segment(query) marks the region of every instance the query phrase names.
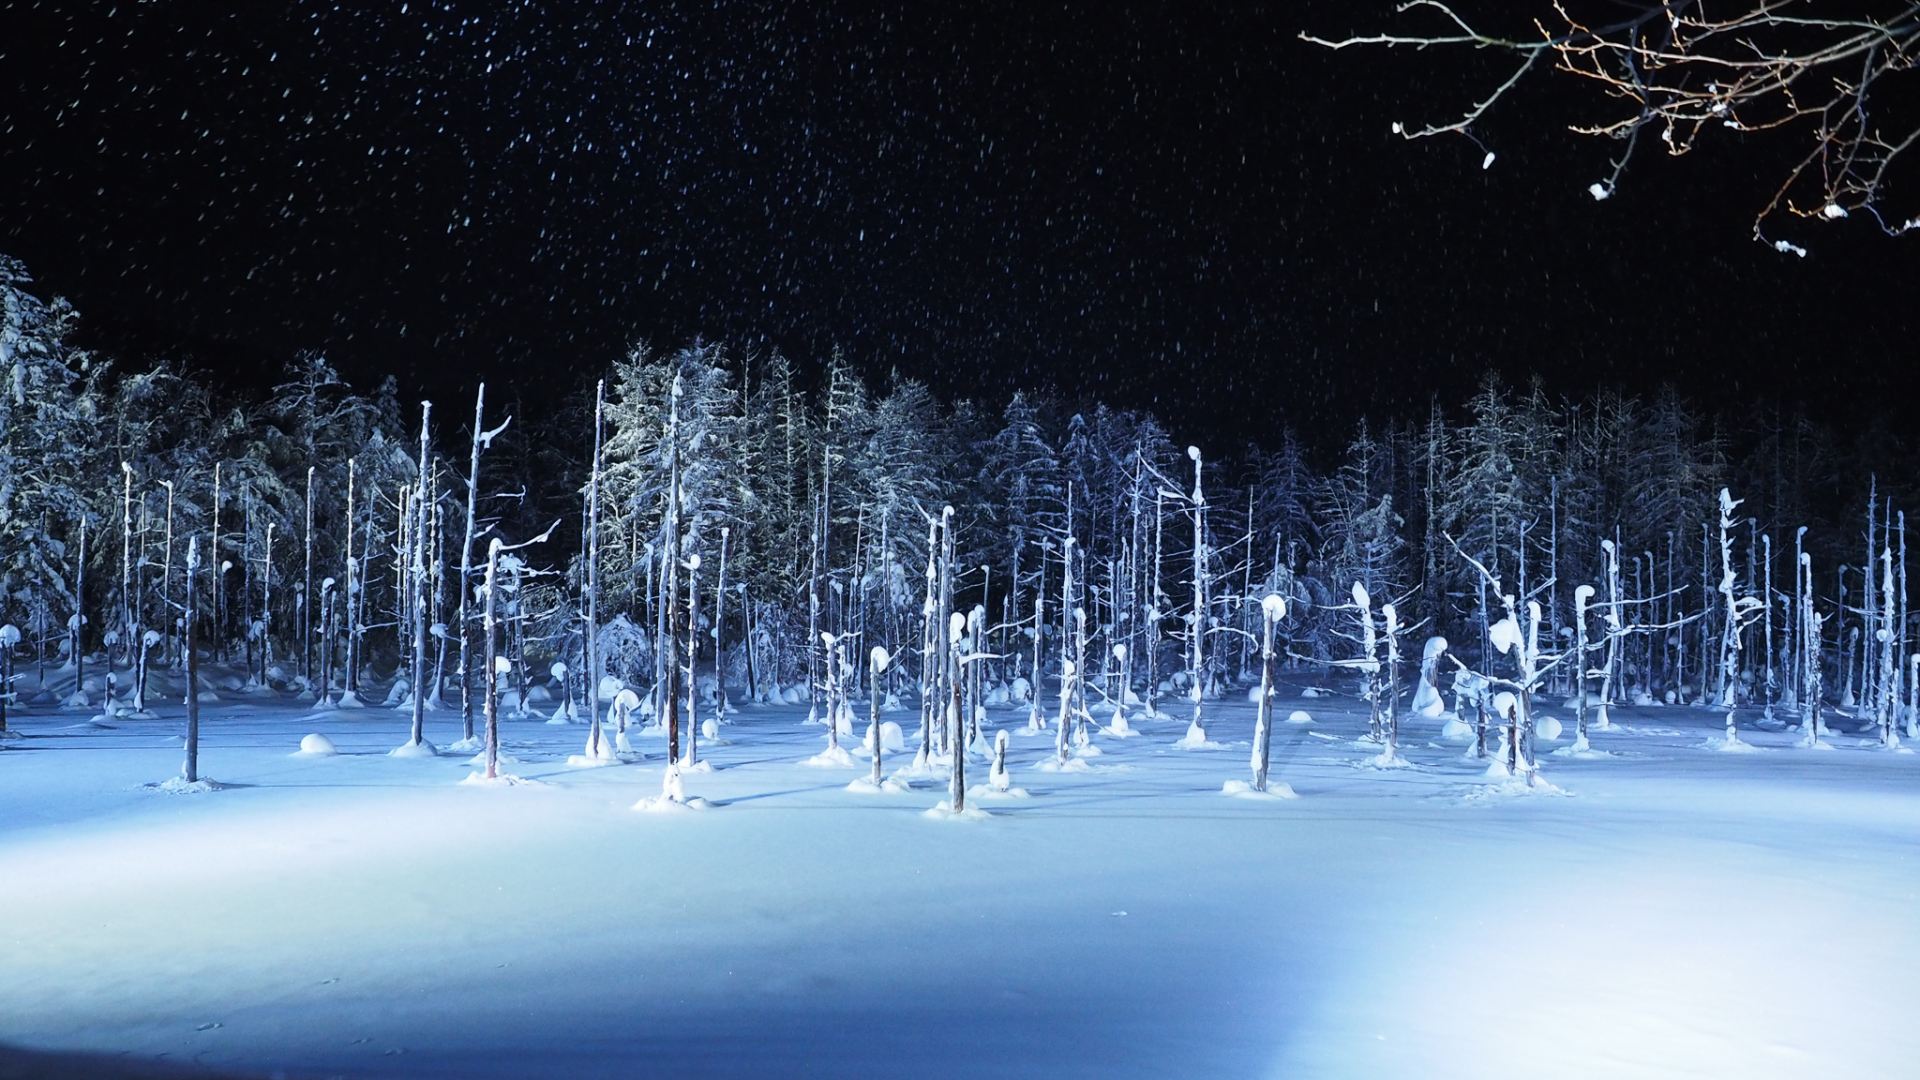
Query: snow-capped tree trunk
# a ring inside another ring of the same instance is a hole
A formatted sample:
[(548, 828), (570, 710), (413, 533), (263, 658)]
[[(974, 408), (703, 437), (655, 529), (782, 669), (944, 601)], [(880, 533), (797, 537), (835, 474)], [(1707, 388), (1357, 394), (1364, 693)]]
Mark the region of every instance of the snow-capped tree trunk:
[(871, 781), (876, 788), (883, 783), (884, 734), (882, 729), (881, 708), (881, 679), (888, 667), (891, 657), (884, 647), (874, 646), (869, 653), (869, 729), (872, 741), (872, 756)]
[(1401, 630), (1395, 605), (1390, 602), (1382, 605), (1382, 612), (1387, 659), (1386, 696), (1384, 724), (1385, 746), (1383, 753), (1390, 760), (1397, 757), (1398, 733), (1397, 699), (1398, 695), (1400, 658), (1399, 637)]
[(1574, 596), (1575, 628), (1575, 654), (1574, 675), (1576, 683), (1576, 736), (1573, 748), (1577, 754), (1589, 749), (1588, 734), (1590, 674), (1589, 663), (1588, 608), (1595, 592), (1592, 585), (1584, 583), (1575, 588)]
[(1795, 704), (1804, 711), (1806, 706), (1807, 666), (1806, 662), (1808, 651), (1804, 641), (1808, 623), (1805, 607), (1805, 591), (1802, 585), (1802, 577), (1806, 571), (1803, 557), (1804, 541), (1807, 526), (1801, 525), (1795, 530), (1794, 560), (1792, 565), (1794, 581), (1790, 625), (1789, 646), (1792, 663), (1790, 671), (1791, 691)]
[(332, 707), (331, 695), (333, 678), (334, 641), (336, 630), (335, 595), (335, 583), (332, 577), (324, 579), (321, 588), (320, 617), (320, 677), (316, 695), (316, 703), (323, 707)]
[(1720, 494), (1719, 530), (1721, 574), (1718, 589), (1725, 605), (1725, 621), (1722, 627), (1719, 704), (1726, 709), (1725, 728), (1725, 743), (1729, 748), (1739, 744), (1735, 721), (1734, 675), (1737, 669), (1740, 649), (1740, 633), (1744, 604), (1735, 591), (1736, 576), (1732, 564), (1732, 512), (1740, 503), (1732, 499), (1727, 489), (1723, 488)]
[(941, 672), (942, 702), (937, 744), (945, 753), (956, 753), (955, 743), (957, 736), (954, 725), (958, 715), (944, 703), (959, 694), (950, 619), (954, 613), (954, 563), (957, 547), (954, 526), (954, 507), (947, 505), (942, 508), (940, 523), (941, 553), (939, 577), (937, 669)]
[(726, 722), (727, 705), (724, 639), (724, 623), (730, 531), (729, 527), (723, 526), (720, 531), (720, 558), (715, 595), (715, 614), (712, 635), (714, 643), (715, 703), (715, 719), (718, 724)]
[(668, 761), (663, 779), (663, 796), (676, 801), (680, 799), (679, 755), (680, 747), (680, 719), (678, 693), (679, 663), (673, 653), (679, 648), (675, 643), (677, 627), (678, 579), (680, 536), (680, 453), (678, 429), (678, 410), (683, 386), (677, 375), (672, 384), (666, 439), (669, 455), (669, 478), (662, 550), (663, 611), (667, 630), (658, 646), (669, 653), (665, 667), (666, 681), (662, 697), (668, 741)]
[(922, 611), (920, 694), (921, 731), (920, 744), (915, 763), (916, 767), (923, 768), (929, 764), (933, 753), (933, 733), (935, 726), (935, 709), (939, 707), (938, 682), (935, 664), (938, 649), (935, 641), (938, 613), (938, 571), (940, 536), (940, 519), (929, 515), (928, 558), (925, 574), (925, 595)]
[[(224, 632), (225, 614), (223, 585), (224, 569), (221, 552), (222, 463), (215, 461), (210, 518), (210, 540), (207, 557), (212, 589), (210, 650), (215, 660), (224, 661), (226, 657)], [(349, 464), (349, 506), (352, 488), (350, 459)], [(349, 524), (349, 540), (352, 534)]]
[(502, 542), (497, 536), (490, 541), (484, 581), (483, 636), (486, 657), (484, 695), (486, 779), (496, 780), (499, 742), (498, 674), (496, 661), (498, 622), (497, 617), (498, 565)]
[(1876, 608), (1881, 624), (1875, 631), (1880, 653), (1879, 668), (1874, 698), (1881, 743), (1890, 750), (1899, 747), (1899, 737), (1895, 723), (1895, 711), (1899, 702), (1895, 696), (1894, 609), (1894, 576), (1891, 548), (1883, 547), (1880, 556), (1882, 575), (1880, 602)]
[(1030, 672), (1028, 732), (1037, 733), (1044, 730), (1044, 717), (1040, 703), (1041, 688), (1042, 684), (1046, 569), (1048, 558), (1049, 546), (1043, 539), (1039, 565), (1036, 572), (1032, 633), (1033, 652)]
[(1909, 739), (1920, 738), (1916, 733), (1917, 716), (1920, 716), (1920, 653), (1910, 654), (1907, 670), (1906, 702), (1907, 714), (1907, 735)]
[(302, 657), (302, 677), (311, 688), (314, 674), (313, 653), (313, 618), (312, 601), (313, 595), (313, 484), (315, 467), (311, 465), (306, 469), (303, 526), (303, 574), (300, 596), (296, 607), (300, 629)]
[(189, 783), (198, 782), (199, 716), (198, 661), (195, 634), (195, 626), (197, 613), (196, 578), (200, 562), (197, 538), (190, 538), (186, 558), (186, 591), (184, 623), (186, 684), (185, 701), (187, 716), (187, 726), (182, 777)]
[(275, 522), (269, 518), (265, 527), (262, 566), (262, 605), (260, 621), (260, 668), (259, 683), (263, 686), (269, 685), (268, 671), (272, 661), (272, 594), (273, 566), (272, 559)]
[(1074, 611), (1074, 594), (1073, 554), (1076, 544), (1075, 538), (1070, 533), (1062, 539), (1063, 570), (1061, 600), (1061, 638), (1059, 652), (1061, 672), (1055, 738), (1057, 754), (1061, 763), (1065, 762), (1071, 737), (1074, 684), (1082, 675), (1072, 654), (1071, 645), (1073, 638), (1071, 619)]
[(1156, 487), (1154, 505), (1154, 531), (1152, 573), (1149, 591), (1149, 606), (1145, 639), (1146, 651), (1146, 716), (1156, 720), (1161, 718), (1157, 707), (1158, 684), (1157, 663), (1163, 614), (1166, 609), (1164, 593), (1162, 589), (1164, 522), (1162, 492)]
[(69, 621), (71, 639), (69, 653), (74, 666), (76, 682), (75, 696), (84, 703), (86, 694), (84, 668), (85, 664), (84, 627), (86, 623), (85, 604), (85, 577), (88, 534), (86, 518), (83, 510), (79, 518), (79, 537), (74, 579), (75, 610)]
[[(685, 754), (684, 767), (690, 768), (697, 763), (698, 722), (697, 717), (698, 617), (699, 609), (698, 588), (701, 559), (697, 552), (689, 555), (685, 565), (687, 572), (687, 659), (686, 674), (687, 690), (685, 728)], [(829, 724), (837, 731), (838, 716), (828, 715)]]
[[(458, 654), (456, 675), (460, 682), (463, 731), (462, 739), (473, 739), (473, 723), (472, 670), (470, 651), (472, 632), (470, 613), (472, 568), (472, 546), (475, 528), (478, 466), (482, 441), (485, 386), (483, 381), (477, 387), (465, 508), (465, 519), (457, 585), (458, 601), (456, 618), (458, 625)], [(598, 396), (596, 402), (596, 416), (598, 412)]]
[(0, 738), (8, 737), (8, 710), (13, 698), (14, 674), (15, 666), (14, 651), (20, 639), (19, 629), (11, 624), (0, 624)]
[(132, 530), (131, 519), (133, 471), (129, 463), (122, 461), (120, 466), (123, 474), (122, 558), (120, 635), (129, 667), (134, 665), (139, 636), (136, 609), (136, 599), (133, 594), (132, 577)]
[(1089, 727), (1089, 710), (1086, 703), (1087, 671), (1086, 659), (1087, 615), (1084, 607), (1075, 607), (1074, 612), (1074, 661), (1075, 671), (1072, 716), (1075, 746), (1083, 748), (1090, 742)]
[(1802, 745), (1811, 748), (1819, 745), (1822, 668), (1820, 658), (1823, 619), (1814, 606), (1814, 580), (1811, 555), (1804, 553), (1800, 555), (1801, 577), (1801, 595), (1800, 610), (1804, 625), (1801, 636), (1804, 652), (1805, 685), (1803, 695)]
[(161, 596), (161, 624), (166, 644), (164, 660), (169, 663), (173, 659), (176, 638), (175, 625), (179, 616), (173, 614), (177, 609), (172, 590), (171, 565), (173, 532), (174, 482), (170, 480), (158, 481), (166, 489), (167, 495), (163, 541)]
[(428, 705), (436, 709), (444, 708), (444, 693), (448, 644), (446, 623), (445, 598), (446, 573), (445, 528), (442, 500), (438, 492), (436, 480), (432, 506), (432, 559), (429, 571), (433, 581), (430, 620), (430, 634), (435, 637), (433, 669)]
[[(604, 736), (599, 707), (599, 684), (600, 675), (598, 602), (599, 598), (599, 511), (604, 431), (604, 379), (596, 383), (593, 439), (586, 511), (586, 551), (583, 650), (584, 679), (589, 719), (587, 757), (596, 759), (604, 757)], [(656, 651), (661, 643), (656, 639)], [(477, 442), (475, 462), (477, 467)]]
[[(357, 699), (358, 685), (358, 616), (357, 599), (360, 589), (354, 551), (355, 530), (356, 459), (349, 457), (346, 499), (344, 562), (345, 566), (345, 592), (343, 597), (345, 632), (343, 661), (345, 665), (343, 699)], [(219, 565), (215, 560), (216, 605), (218, 601)]]
[(1197, 446), (1188, 446), (1188, 455), (1194, 464), (1194, 488), (1191, 496), (1194, 508), (1193, 585), (1193, 609), (1190, 615), (1190, 662), (1192, 718), (1184, 741), (1190, 745), (1202, 745), (1206, 740), (1203, 713), (1204, 687), (1204, 646), (1208, 617), (1208, 555), (1205, 539), (1206, 504), (1203, 491), (1201, 452)]
[[(1893, 621), (1893, 656), (1900, 657), (1907, 655), (1907, 512), (1904, 508), (1899, 515), (1899, 536), (1901, 544), (1899, 575), (1901, 579), (1901, 591), (1899, 595), (1899, 610)], [(1893, 676), (1893, 685), (1886, 689), (1897, 712), (1901, 701), (1901, 681), (1905, 668), (1895, 661), (1895, 672)], [(1908, 738), (1912, 738), (1915, 723), (1909, 708), (1907, 718)]]
[(1275, 628), (1287, 612), (1285, 599), (1277, 594), (1268, 594), (1260, 604), (1263, 627), (1261, 641), (1261, 679), (1252, 756), (1253, 790), (1263, 792), (1267, 790), (1270, 756), (1274, 688)]
[(1870, 474), (1870, 488), (1866, 511), (1866, 557), (1862, 564), (1862, 609), (1863, 647), (1859, 650), (1860, 692), (1858, 699), (1861, 713), (1865, 711), (1868, 703), (1878, 701), (1877, 688), (1874, 684), (1875, 664), (1870, 645), (1872, 637), (1877, 635), (1877, 621), (1876, 593), (1873, 570), (1878, 559), (1879, 545), (1876, 531), (1878, 498), (1877, 491), (1877, 474)]
[(808, 631), (806, 657), (806, 681), (808, 685), (809, 707), (807, 723), (812, 724), (820, 718), (819, 702), (825, 671), (815, 671), (819, 666), (816, 655), (821, 627), (821, 605), (820, 584), (821, 568), (818, 512), (809, 546), (808, 599)]
[[(952, 743), (950, 751), (949, 801), (953, 813), (958, 814), (965, 811), (967, 747), (963, 735), (960, 644), (965, 628), (965, 617), (957, 612), (950, 613), (945, 655), (948, 685), (950, 689), (947, 721), (946, 726)], [(951, 533), (948, 529), (949, 556), (952, 544)]]
[[(422, 401), (417, 485), (413, 501), (415, 522), (412, 531), (412, 676), (412, 697), (410, 745), (424, 745), (424, 715), (427, 699), (426, 641), (428, 634), (427, 565), (430, 412), (431, 402)], [(269, 552), (271, 543), (271, 527), (269, 533)], [(489, 779), (494, 775), (490, 765)]]
[(1776, 682), (1775, 677), (1775, 659), (1773, 639), (1773, 603), (1771, 533), (1762, 535), (1763, 561), (1763, 578), (1764, 624), (1763, 649), (1765, 661), (1764, 678), (1765, 704), (1764, 716), (1769, 722), (1773, 719)]
[(1618, 547), (1614, 540), (1602, 539), (1601, 545), (1605, 559), (1608, 594), (1608, 608), (1606, 618), (1608, 626), (1606, 657), (1594, 727), (1602, 731), (1611, 730), (1610, 713), (1616, 675), (1620, 665), (1620, 652), (1624, 623), (1620, 591), (1620, 571)]

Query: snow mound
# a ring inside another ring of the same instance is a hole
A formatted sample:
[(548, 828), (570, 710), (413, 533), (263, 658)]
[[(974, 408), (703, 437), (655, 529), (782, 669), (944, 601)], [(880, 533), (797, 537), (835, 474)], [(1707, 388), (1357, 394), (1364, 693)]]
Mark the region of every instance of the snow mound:
[(189, 782), (180, 776), (175, 776), (163, 782), (145, 785), (148, 789), (171, 794), (197, 794), (223, 790), (228, 786), (207, 778)]
[(1312, 716), (1304, 710), (1293, 710), (1284, 721), (1289, 724), (1299, 726), (1308, 726), (1314, 723)]
[(1275, 801), (1298, 798), (1297, 794), (1287, 783), (1270, 780), (1266, 791), (1255, 790), (1249, 782), (1241, 780), (1229, 780), (1222, 784), (1221, 793), (1228, 796), (1253, 801)]
[[(503, 750), (499, 750), (496, 755), (496, 763), (501, 765), (510, 764), (521, 764), (521, 761)], [(468, 765), (485, 768), (486, 756), (484, 749), (475, 754), (467, 761)]]
[(463, 786), (498, 788), (524, 786), (543, 786), (540, 781), (520, 777), (505, 773), (499, 773), (490, 779), (482, 772), (474, 772), (463, 778), (459, 783)]
[(803, 766), (818, 768), (852, 768), (856, 764), (850, 753), (842, 746), (830, 746), (819, 753), (802, 761)]
[(617, 756), (591, 756), (584, 754), (574, 754), (568, 756), (565, 761), (566, 765), (572, 768), (596, 768), (617, 765), (622, 763)]
[(1713, 737), (1702, 744), (1702, 748), (1712, 751), (1726, 753), (1756, 753), (1763, 752), (1762, 748), (1741, 740), (1737, 735)]
[(444, 749), (452, 753), (470, 753), (479, 751), (484, 748), (484, 742), (478, 736), (473, 737), (464, 737), (447, 745)]
[(1093, 766), (1085, 759), (1077, 757), (1071, 758), (1063, 763), (1056, 758), (1050, 757), (1037, 763), (1034, 767), (1037, 771), (1062, 773), (1067, 772), (1081, 773), (1094, 771)]
[(943, 800), (934, 807), (923, 812), (923, 816), (932, 819), (948, 821), (978, 821), (991, 819), (991, 815), (981, 808), (970, 806), (958, 812), (953, 810), (949, 801)]
[(1523, 797), (1545, 796), (1550, 797), (1570, 797), (1570, 793), (1536, 776), (1531, 785), (1521, 778), (1508, 778), (1492, 784), (1485, 785), (1467, 793), (1464, 798), (1467, 803), (1479, 803)]
[(438, 751), (432, 743), (423, 739), (419, 743), (411, 742), (405, 743), (389, 752), (389, 757), (413, 759), (438, 757)]
[[(898, 723), (891, 721), (883, 721), (880, 727), (883, 749), (887, 752), (903, 752), (905, 743), (902, 728)], [(863, 748), (870, 755), (873, 750), (873, 728), (870, 723), (862, 741)]]
[(997, 789), (989, 785), (976, 785), (969, 788), (968, 793), (969, 800), (1021, 800), (1031, 798), (1030, 794), (1025, 788), (1011, 787), (1004, 790)]
[(912, 790), (911, 786), (898, 778), (890, 777), (875, 785), (870, 776), (864, 776), (851, 781), (844, 790), (858, 794), (898, 794), (907, 793)]
[(334, 756), (338, 754), (337, 748), (330, 738), (321, 733), (310, 733), (302, 737), (299, 746), (298, 755), (312, 757)]
[(676, 799), (663, 794), (640, 799), (630, 807), (635, 811), (656, 814), (673, 814), (697, 811), (708, 809), (711, 805), (707, 800), (697, 797)]
[(1302, 689), (1300, 697), (1304, 699), (1316, 699), (1323, 696), (1322, 691), (1310, 686)]
[(1535, 736), (1539, 739), (1551, 741), (1561, 739), (1563, 731), (1563, 724), (1558, 718), (1551, 715), (1543, 714), (1535, 718)]
[(1577, 760), (1593, 760), (1620, 759), (1622, 755), (1589, 747), (1583, 748), (1573, 744), (1550, 751), (1550, 755), (1559, 758)]
[(1476, 737), (1473, 727), (1461, 719), (1455, 714), (1449, 714), (1443, 724), (1438, 738), (1451, 742), (1470, 742)]

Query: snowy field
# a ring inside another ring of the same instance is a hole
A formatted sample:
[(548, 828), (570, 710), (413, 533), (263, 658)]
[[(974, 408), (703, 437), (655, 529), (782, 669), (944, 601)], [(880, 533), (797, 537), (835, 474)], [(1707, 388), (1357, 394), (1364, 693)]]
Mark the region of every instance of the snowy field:
[[(1303, 700), (1297, 679), (1284, 688), (1278, 716), (1309, 709), (1312, 724), (1279, 724), (1273, 772), (1300, 796), (1261, 802), (1222, 794), (1222, 782), (1245, 778), (1253, 709), (1243, 699), (1212, 707), (1213, 749), (1176, 749), (1185, 718), (1140, 721), (1134, 739), (1102, 738), (1083, 772), (1042, 772), (1052, 737), (1015, 735), (1012, 778), (1030, 797), (983, 800), (988, 820), (929, 819), (945, 780), (921, 779), (909, 793), (850, 793), (855, 771), (802, 766), (824, 743), (802, 707), (745, 708), (702, 751), (716, 769), (686, 778), (707, 811), (649, 815), (630, 807), (660, 789), (663, 740), (635, 738), (648, 759), (609, 768), (569, 769), (585, 728), (518, 719), (502, 725), (520, 787), (463, 786), (468, 754), (393, 759), (407, 719), (389, 708), (315, 715), (292, 699), (224, 696), (205, 720), (201, 770), (224, 790), (176, 795), (147, 786), (178, 772), (182, 709), (97, 727), (84, 712), (26, 709), (0, 757), (0, 1076), (87, 1075), (612, 1076), (1855, 1077), (1912, 1076), (1920, 1045), (1910, 1003), (1920, 960), (1920, 757), (1872, 748), (1841, 719), (1827, 752), (1794, 749), (1795, 734), (1747, 727), (1757, 754), (1711, 752), (1719, 716), (1683, 708), (1620, 709), (1590, 758), (1541, 757), (1554, 792), (1496, 785), (1426, 718), (1408, 724), (1404, 769), (1369, 768), (1364, 713), (1350, 697)], [(338, 756), (294, 755), (309, 732), (326, 734)], [(458, 716), (435, 713), (428, 738), (455, 739)], [(1024, 715), (995, 709), (993, 723), (1018, 728)]]

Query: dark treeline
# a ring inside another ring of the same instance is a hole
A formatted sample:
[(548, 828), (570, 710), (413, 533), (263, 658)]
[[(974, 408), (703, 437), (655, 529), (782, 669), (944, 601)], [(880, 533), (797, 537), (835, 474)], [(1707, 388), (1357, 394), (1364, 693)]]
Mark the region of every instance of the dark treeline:
[[(636, 716), (676, 709), (674, 686), (692, 686), (688, 708), (805, 697), (831, 712), (878, 672), (887, 695), (926, 698), (940, 612), (965, 618), (985, 700), (1037, 699), (1072, 663), (1074, 710), (1218, 695), (1259, 680), (1262, 597), (1286, 598), (1275, 651), (1295, 665), (1364, 661), (1366, 602), (1395, 604), (1400, 632), (1445, 635), (1464, 664), (1493, 669), (1504, 593), (1541, 605), (1540, 658), (1590, 639), (1596, 687), (1613, 700), (1791, 702), (1808, 684), (1807, 642), (1833, 701), (1901, 700), (1908, 682), (1903, 504), (1912, 496), (1908, 451), (1873, 419), (1836, 431), (1785, 405), (1700, 407), (1668, 391), (1561, 398), (1545, 385), (1483, 381), (1462, 400), (1436, 400), (1425, 415), (1380, 417), (1331, 442), (1276, 399), (1272, 438), (1261, 446), (1209, 446), (1204, 432), (1168, 433), (1148, 411), (1064, 404), (985, 386), (977, 399), (942, 403), (908, 376), (870, 385), (836, 355), (809, 381), (784, 357), (744, 355), (713, 344), (631, 353), (607, 364), (597, 422), (592, 380), (549, 416), (508, 418), (500, 386), (484, 401), (438, 401), (428, 418), (394, 386), (350, 388), (318, 354), (295, 357), (272, 392), (241, 397), (172, 363), (133, 368), (71, 345), (77, 315), (62, 301), (40, 299), (21, 264), (0, 258), (0, 622), (20, 628), (19, 662), (64, 670), (93, 657), (111, 670), (179, 660), (188, 541), (200, 546), (199, 641), (261, 685), (356, 698), (369, 682), (428, 679), (427, 705), (477, 699), (464, 654), (496, 653), (510, 702), (565, 664), (568, 703), (601, 672), (648, 694)], [(1722, 575), (1722, 488), (1739, 501), (1724, 538), (1733, 582)], [(495, 610), (499, 644), (482, 646), (482, 585)], [(1572, 690), (1576, 665), (1562, 665), (1541, 686)], [(1814, 600), (1807, 606), (1795, 552), (1807, 553)], [(865, 661), (873, 645), (899, 657), (891, 666)]]

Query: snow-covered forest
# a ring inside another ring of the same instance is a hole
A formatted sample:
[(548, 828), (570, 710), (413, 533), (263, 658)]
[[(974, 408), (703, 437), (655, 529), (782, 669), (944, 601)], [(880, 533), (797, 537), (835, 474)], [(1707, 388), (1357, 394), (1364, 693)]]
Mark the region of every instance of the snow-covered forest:
[[(1904, 461), (1883, 434), (1825, 430), (1784, 409), (1480, 382), (1418, 416), (1377, 417), (1340, 439), (1277, 420), (1262, 446), (1221, 446), (1137, 412), (1005, 392), (943, 402), (908, 377), (870, 383), (837, 356), (806, 365), (708, 343), (629, 351), (548, 415), (512, 416), (510, 386), (432, 404), (346, 383), (319, 354), (296, 356), (259, 397), (183, 366), (133, 364), (76, 346), (77, 313), (0, 259), (0, 896), (36, 933), (0, 946), (19, 989), (0, 989), (0, 1067), (36, 1076), (107, 1067), (72, 1050), (363, 1075), (633, 1075), (668, 1061), (717, 1075), (845, 1075), (904, 1060), (926, 1075), (971, 1075), (981, 1051), (1032, 1074), (1528, 1075), (1556, 1060), (1579, 1075), (1794, 1074), (1807, 1061), (1868, 1075), (1906, 1050), (1801, 1019), (1808, 1003), (1858, 995), (1861, 1023), (1889, 1031), (1912, 948), (1884, 922), (1912, 886), (1905, 864), (1920, 657), (1907, 608)], [(1493, 1002), (1524, 984), (1580, 1022), (1464, 1023), (1435, 994)], [(140, 895), (104, 926), (102, 896)]]
[[(864, 700), (875, 678), (888, 701), (922, 700), (950, 685), (985, 702), (1030, 701), (1036, 727), (1076, 716), (1189, 713), (1201, 739), (1208, 702), (1260, 682), (1265, 598), (1285, 601), (1271, 632), (1278, 664), (1336, 671), (1389, 715), (1418, 683), (1475, 675), (1566, 698), (1581, 687), (1601, 725), (1612, 702), (1710, 703), (1800, 714), (1816, 702), (1880, 718), (1890, 745), (1911, 719), (1904, 513), (1871, 438), (1824, 430), (1778, 407), (1701, 410), (1669, 393), (1575, 398), (1487, 379), (1420, 416), (1369, 420), (1323, 462), (1280, 415), (1265, 446), (1210, 446), (1204, 432), (1168, 432), (1148, 413), (1039, 400), (1022, 393), (942, 403), (909, 377), (871, 386), (835, 357), (815, 387), (787, 359), (738, 354), (718, 343), (630, 351), (568, 409), (530, 424), (485, 395), (427, 410), (394, 387), (348, 387), (320, 355), (295, 357), (270, 396), (246, 400), (181, 367), (129, 365), (70, 344), (78, 315), (10, 260), (0, 264), (8, 408), (0, 422), (0, 615), (27, 698), (112, 707), (89, 672), (112, 678), (135, 712), (149, 666), (185, 664), (186, 611), (209, 657), (242, 666), (248, 683), (347, 707), (424, 680), (438, 740), (474, 739), (489, 654), (502, 700), (521, 711), (538, 685), (592, 726), (622, 686), (640, 697), (621, 723), (718, 714), (738, 703), (807, 700), (817, 716)], [(959, 680), (945, 670), (951, 613), (971, 669)], [(890, 650), (892, 665), (851, 662), (874, 646)], [(1423, 669), (1417, 657), (1432, 636), (1448, 643)], [(1376, 671), (1390, 649), (1407, 660), (1388, 678)], [(1065, 677), (1057, 709), (1041, 701)]]

